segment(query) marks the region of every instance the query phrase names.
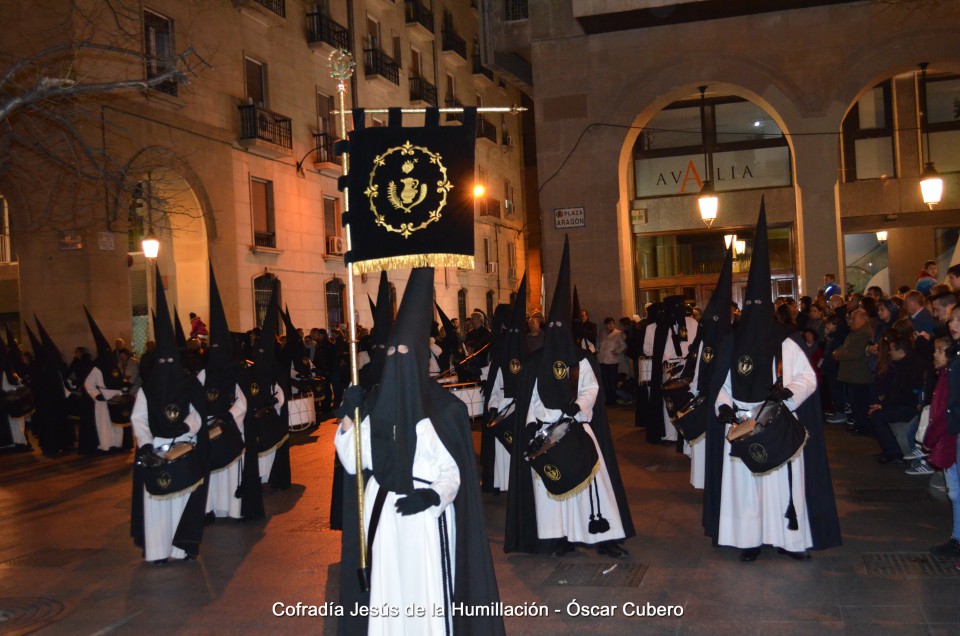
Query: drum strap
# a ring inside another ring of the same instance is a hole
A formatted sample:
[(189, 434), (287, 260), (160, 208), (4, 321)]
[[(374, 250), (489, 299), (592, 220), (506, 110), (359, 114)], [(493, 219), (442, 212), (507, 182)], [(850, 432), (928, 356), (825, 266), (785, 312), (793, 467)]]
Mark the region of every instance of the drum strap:
[(367, 568), (371, 567), (374, 541), (385, 501), (387, 492), (385, 488), (381, 487), (378, 491), (372, 509), (370, 523), (367, 534), (368, 546), (367, 550), (368, 558), (368, 563)]
[[(793, 495), (793, 481), (792, 460), (787, 462), (787, 470), (789, 494), (789, 502), (784, 516), (788, 521), (788, 529), (792, 531), (798, 531), (799, 528)], [(779, 351), (774, 358), (776, 366), (777, 379), (777, 383), (782, 385), (783, 379), (783, 365), (780, 353)]]

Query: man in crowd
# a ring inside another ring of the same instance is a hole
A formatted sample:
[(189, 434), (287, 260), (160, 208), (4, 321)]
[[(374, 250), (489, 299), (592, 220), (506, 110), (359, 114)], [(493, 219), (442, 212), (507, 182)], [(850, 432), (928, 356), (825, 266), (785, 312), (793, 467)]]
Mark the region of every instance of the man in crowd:
[(823, 276), (824, 283), (823, 287), (819, 290), (819, 295), (823, 295), (828, 300), (833, 296), (840, 293), (840, 289), (836, 282), (836, 274), (828, 273)]
[(937, 277), (939, 269), (936, 260), (928, 260), (924, 262), (923, 268), (918, 275), (917, 281), (915, 287), (916, 290), (925, 296), (928, 296), (932, 287), (937, 284)]
[(905, 424), (911, 421), (917, 414), (920, 394), (923, 389), (926, 369), (924, 364), (911, 346), (909, 339), (902, 338), (893, 340), (890, 344), (889, 355), (891, 362), (887, 372), (892, 381), (888, 383), (884, 394), (877, 403), (870, 405), (868, 412), (872, 429), (876, 436), (881, 452), (877, 457), (878, 464), (903, 464), (903, 452), (898, 442), (892, 425), (899, 423)]
[(599, 363), (607, 406), (615, 405), (617, 400), (617, 374), (621, 355), (626, 349), (626, 344), (624, 334), (616, 328), (615, 318), (607, 317), (604, 321), (604, 329), (600, 338), (600, 345), (597, 351), (597, 358)]
[(869, 367), (867, 347), (871, 343), (873, 332), (866, 312), (860, 308), (851, 313), (850, 332), (841, 348), (833, 352), (833, 358), (839, 362), (838, 379), (845, 384), (852, 411), (853, 424), (847, 427), (852, 433), (869, 434), (872, 429), (868, 420), (868, 411), (871, 387), (874, 377)]

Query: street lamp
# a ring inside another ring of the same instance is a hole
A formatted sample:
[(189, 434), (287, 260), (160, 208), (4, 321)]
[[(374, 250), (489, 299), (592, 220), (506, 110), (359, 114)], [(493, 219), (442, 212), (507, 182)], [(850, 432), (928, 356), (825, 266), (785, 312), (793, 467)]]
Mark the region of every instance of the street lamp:
[(158, 239), (151, 229), (145, 236), (142, 241), (142, 247), (144, 255), (147, 259), (156, 259), (158, 255), (160, 243)]
[(926, 93), (926, 70), (928, 63), (924, 62), (919, 65), (921, 70), (920, 93), (918, 101), (921, 105), (921, 123), (925, 130), (926, 160), (921, 176), (920, 184), (923, 201), (931, 209), (942, 200), (943, 182), (930, 158), (930, 143), (929, 126)]
[(877, 231), (876, 234), (877, 241), (882, 244), (886, 242), (888, 237), (888, 232), (884, 230), (880, 231)]
[(729, 249), (732, 243), (736, 241), (736, 234), (728, 234), (724, 236), (725, 248)]
[(746, 250), (746, 241), (743, 239), (737, 239), (735, 242), (735, 255), (740, 256), (744, 255)]
[(706, 172), (706, 178), (703, 183), (698, 200), (698, 204), (702, 221), (709, 229), (717, 218), (718, 206), (718, 198), (710, 181), (710, 177), (713, 168), (709, 165), (709, 160), (707, 151), (705, 105), (705, 94), (706, 86), (699, 86), (700, 104), (701, 135), (704, 157), (704, 168)]

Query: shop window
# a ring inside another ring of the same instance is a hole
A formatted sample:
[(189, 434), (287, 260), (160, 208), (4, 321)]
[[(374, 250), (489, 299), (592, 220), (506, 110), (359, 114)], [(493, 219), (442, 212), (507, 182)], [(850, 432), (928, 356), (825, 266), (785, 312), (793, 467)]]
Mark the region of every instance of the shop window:
[(280, 294), (279, 282), (276, 276), (270, 273), (266, 273), (253, 279), (255, 319), (255, 327), (262, 328), (266, 316), (270, 298), (273, 288), (274, 283), (276, 280), (279, 306), (283, 306), (279, 296)]
[(335, 278), (325, 283), (325, 293), (327, 309), (327, 323), (330, 329), (336, 328), (340, 324), (345, 322), (345, 299), (344, 295), (345, 285), (341, 279)]
[(858, 180), (896, 177), (893, 135), (894, 130), (892, 112), (891, 82), (889, 80), (870, 90), (856, 102), (845, 118), (842, 125), (843, 173), (844, 181), (849, 182)]
[[(940, 173), (960, 172), (960, 77), (953, 75), (928, 75), (926, 85), (926, 108), (921, 109), (928, 114), (921, 124), (925, 132), (929, 128), (930, 138), (930, 159)], [(924, 145), (922, 149), (922, 161), (926, 162), (926, 137), (922, 136), (921, 141)]]
[(276, 238), (274, 222), (274, 202), (272, 181), (251, 177), (251, 203), (253, 222), (254, 240), (256, 247), (276, 248)]

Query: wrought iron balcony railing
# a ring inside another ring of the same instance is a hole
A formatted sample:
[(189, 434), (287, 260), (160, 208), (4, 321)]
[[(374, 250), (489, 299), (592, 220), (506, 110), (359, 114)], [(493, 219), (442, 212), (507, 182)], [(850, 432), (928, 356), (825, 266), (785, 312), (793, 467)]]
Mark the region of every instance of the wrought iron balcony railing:
[(275, 113), (255, 104), (247, 104), (238, 106), (240, 112), (241, 120), (241, 139), (257, 139), (278, 145), (288, 149), (292, 149), (292, 124), (291, 119), (282, 115)]
[(418, 24), (422, 26), (431, 33), (435, 32), (433, 20), (433, 15), (432, 11), (422, 4), (421, 0), (406, 0), (405, 4), (406, 24)]
[(494, 77), (493, 72), (481, 65), (480, 57), (478, 53), (475, 53), (472, 62), (472, 71), (473, 75), (481, 75), (487, 78), (492, 82), (494, 81)]
[(444, 28), (442, 36), (442, 51), (450, 51), (456, 54), (465, 61), (467, 60), (467, 49), (465, 40), (459, 36), (456, 32), (449, 28)]
[(421, 101), (429, 104), (433, 106), (437, 105), (437, 88), (421, 77), (411, 77), (409, 81), (410, 97), (410, 101)]
[(254, 242), (255, 246), (259, 247), (276, 248), (276, 236), (274, 232), (254, 232)]
[[(463, 104), (458, 100), (454, 98), (447, 98), (445, 102), (445, 106), (449, 108), (463, 108)], [(446, 113), (446, 121), (448, 122), (452, 121), (463, 122), (463, 117), (462, 112), (460, 113)]]
[(334, 145), (336, 138), (332, 135), (328, 133), (314, 133), (314, 144), (316, 149), (315, 160), (316, 163), (337, 163), (337, 159), (334, 150)]
[(285, 17), (285, 0), (254, 0), (259, 4), (281, 17)]
[(497, 127), (482, 116), (478, 116), (477, 121), (477, 138), (479, 139), (483, 138), (488, 140), (497, 145)]
[(374, 76), (378, 75), (386, 79), (399, 86), (399, 68), (394, 60), (378, 49), (364, 49), (365, 76)]
[(308, 43), (324, 42), (335, 49), (343, 49), (350, 50), (351, 46), (349, 30), (345, 27), (339, 24), (327, 15), (320, 13), (312, 13), (307, 15), (308, 23)]

